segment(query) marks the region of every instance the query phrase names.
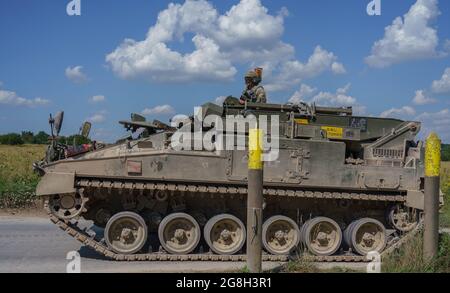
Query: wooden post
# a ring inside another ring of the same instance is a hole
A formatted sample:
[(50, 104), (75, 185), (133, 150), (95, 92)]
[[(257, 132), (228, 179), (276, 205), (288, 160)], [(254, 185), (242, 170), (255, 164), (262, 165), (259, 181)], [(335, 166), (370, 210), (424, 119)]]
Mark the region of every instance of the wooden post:
[(425, 191), (424, 198), (425, 196), (424, 205), (424, 240), (423, 257), (425, 261), (429, 261), (437, 256), (439, 231), (439, 207), (440, 175), (441, 151), (441, 142), (439, 138), (435, 133), (431, 133), (426, 141), (425, 158)]
[(263, 149), (263, 131), (259, 129), (250, 129), (249, 138), (248, 180), (247, 218), (247, 267), (251, 273), (260, 273), (262, 270), (262, 217), (263, 195), (263, 163), (262, 159)]

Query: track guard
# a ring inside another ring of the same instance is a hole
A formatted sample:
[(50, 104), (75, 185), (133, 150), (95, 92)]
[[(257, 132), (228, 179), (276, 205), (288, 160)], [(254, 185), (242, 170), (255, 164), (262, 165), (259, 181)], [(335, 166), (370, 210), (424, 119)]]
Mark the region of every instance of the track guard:
[(51, 172), (47, 172), (41, 179), (36, 189), (36, 196), (43, 196), (55, 194), (60, 194), (75, 193), (76, 190), (74, 186), (75, 178), (75, 173), (67, 173)]

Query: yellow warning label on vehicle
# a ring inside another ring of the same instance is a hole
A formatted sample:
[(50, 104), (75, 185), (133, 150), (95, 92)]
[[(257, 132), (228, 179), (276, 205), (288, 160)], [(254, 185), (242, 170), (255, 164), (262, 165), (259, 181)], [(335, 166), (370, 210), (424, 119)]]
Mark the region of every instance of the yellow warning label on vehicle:
[(295, 119), (295, 122), (298, 124), (308, 125), (309, 123), (308, 119)]
[(327, 133), (327, 138), (332, 139), (342, 139), (343, 137), (343, 128), (338, 127), (322, 126), (321, 129)]

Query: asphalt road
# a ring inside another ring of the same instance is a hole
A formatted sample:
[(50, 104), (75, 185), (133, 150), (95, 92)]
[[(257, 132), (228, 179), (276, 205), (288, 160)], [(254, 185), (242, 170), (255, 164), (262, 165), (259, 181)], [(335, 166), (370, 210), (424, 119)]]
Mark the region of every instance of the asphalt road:
[[(144, 272), (217, 272), (238, 271), (245, 266), (245, 262), (124, 262), (118, 262), (105, 259), (69, 236), (58, 228), (47, 219), (39, 217), (0, 216), (0, 273), (11, 272), (17, 272), (21, 273), (32, 272), (42, 273), (46, 272), (65, 273), (70, 260), (65, 260), (69, 251), (78, 251), (81, 257), (81, 272), (135, 272), (139, 273)], [(276, 267), (281, 263), (264, 263), (263, 268), (268, 269)]]

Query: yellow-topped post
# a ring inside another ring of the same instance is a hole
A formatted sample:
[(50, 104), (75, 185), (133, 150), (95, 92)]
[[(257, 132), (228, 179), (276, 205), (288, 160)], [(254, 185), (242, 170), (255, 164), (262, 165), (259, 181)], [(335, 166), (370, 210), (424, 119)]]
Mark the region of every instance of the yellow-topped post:
[(262, 158), (263, 152), (263, 134), (264, 136), (263, 130), (259, 129), (250, 129), (249, 138), (249, 152), (248, 169), (253, 170), (262, 170), (263, 168), (263, 162)]
[(439, 225), (439, 196), (441, 153), (441, 142), (437, 134), (433, 132), (429, 136), (426, 141), (425, 148), (425, 170), (424, 219), (424, 243), (423, 256), (425, 261), (429, 261), (436, 257), (438, 249)]
[(248, 186), (247, 209), (247, 266), (250, 272), (254, 273), (258, 273), (262, 271), (262, 217), (263, 195), (263, 138), (264, 132), (260, 129), (249, 129), (249, 136), (248, 171)]
[(436, 133), (432, 132), (429, 136), (426, 141), (425, 162), (425, 176), (430, 177), (440, 177), (441, 153), (441, 141)]

